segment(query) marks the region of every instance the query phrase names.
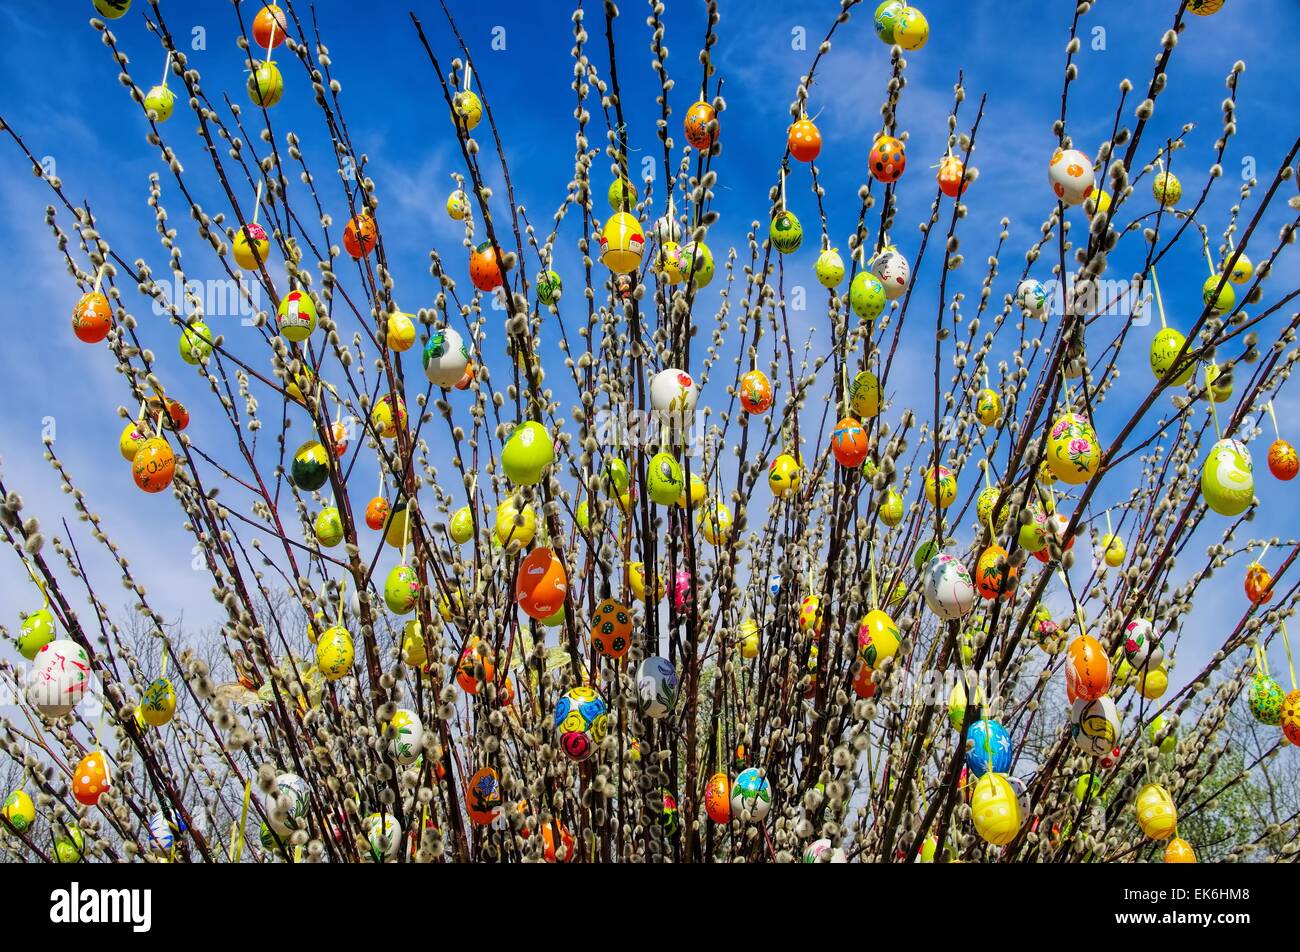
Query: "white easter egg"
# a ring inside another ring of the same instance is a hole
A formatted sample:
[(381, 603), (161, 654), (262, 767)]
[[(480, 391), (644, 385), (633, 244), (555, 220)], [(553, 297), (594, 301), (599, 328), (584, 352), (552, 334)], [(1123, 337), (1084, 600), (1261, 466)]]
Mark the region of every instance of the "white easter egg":
[(49, 642), (39, 649), (34, 660), (34, 669), (28, 689), (28, 699), (43, 715), (53, 718), (61, 717), (71, 711), (85, 695), (90, 684), (91, 667), (88, 655), (77, 642), (66, 639), (57, 639)]
[(422, 360), (427, 379), (435, 385), (445, 388), (455, 387), (464, 376), (470, 361), (468, 350), (460, 334), (450, 327), (433, 330), (422, 351)]
[(641, 662), (636, 673), (638, 705), (643, 715), (653, 718), (661, 718), (670, 712), (675, 705), (678, 693), (678, 677), (671, 663), (667, 659), (660, 656), (649, 656)]
[(267, 813), (268, 823), (279, 836), (286, 837), (294, 830), (306, 828), (310, 802), (310, 793), (307, 783), (298, 775), (291, 773), (284, 773), (275, 778), (276, 797), (287, 797), (288, 803), (287, 810), (281, 811), (278, 803), (268, 806)]
[(1071, 712), (1070, 721), (1071, 736), (1077, 747), (1090, 756), (1099, 757), (1108, 754), (1114, 747), (1119, 736), (1120, 720), (1113, 700), (1108, 695), (1094, 700), (1080, 699), (1074, 702)]
[(1042, 283), (1032, 278), (1027, 278), (1018, 285), (1015, 298), (1017, 303), (1024, 311), (1033, 316), (1041, 316), (1046, 309), (1047, 299), (1046, 289)]
[(1056, 196), (1067, 205), (1078, 205), (1085, 201), (1094, 191), (1095, 179), (1092, 160), (1078, 149), (1058, 149), (1052, 155), (1049, 167), (1049, 181)]
[(421, 754), (423, 737), (423, 727), (416, 713), (409, 709), (399, 709), (394, 715), (390, 723), (394, 735), (390, 743), (390, 753), (399, 764), (406, 765), (414, 762)]
[(401, 829), (396, 819), (390, 814), (371, 813), (365, 820), (366, 837), (370, 861), (380, 863), (390, 860), (396, 857), (401, 844)]
[(650, 394), (653, 408), (660, 413), (686, 419), (693, 413), (698, 398), (699, 390), (691, 375), (679, 369), (667, 369), (658, 373), (652, 378)]
[(887, 246), (876, 256), (871, 265), (871, 271), (880, 281), (889, 300), (896, 300), (905, 293), (910, 276), (910, 266), (906, 258), (893, 246)]
[(923, 594), (928, 606), (942, 619), (949, 620), (958, 618), (970, 611), (976, 600), (976, 592), (971, 576), (959, 560), (946, 553), (940, 553), (932, 558), (925, 568)]

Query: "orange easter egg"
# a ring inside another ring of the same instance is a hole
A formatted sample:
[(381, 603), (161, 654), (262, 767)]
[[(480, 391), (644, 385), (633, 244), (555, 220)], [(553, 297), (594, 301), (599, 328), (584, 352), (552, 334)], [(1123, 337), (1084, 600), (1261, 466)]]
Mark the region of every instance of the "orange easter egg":
[[(719, 131), (716, 112), (712, 105), (704, 101), (698, 101), (688, 108), (684, 121), (685, 135), (690, 144), (699, 151), (706, 151), (716, 140)], [(710, 123), (714, 124), (711, 130)]]
[(869, 440), (865, 429), (857, 418), (845, 417), (838, 422), (831, 436), (832, 451), (838, 463), (847, 468), (855, 468), (861, 465), (868, 455), (870, 448)]
[(175, 457), (167, 441), (159, 436), (148, 439), (137, 451), (132, 462), (134, 480), (139, 488), (149, 493), (157, 493), (167, 488), (171, 483), (175, 474)]
[(110, 786), (106, 756), (102, 751), (95, 751), (83, 757), (74, 771), (72, 784), (74, 797), (84, 805), (93, 806), (98, 803), (99, 798)]
[(372, 216), (362, 213), (351, 219), (345, 228), (343, 239), (345, 248), (353, 258), (360, 259), (370, 254), (375, 248), (378, 236), (376, 223)]
[(1164, 863), (1196, 863), (1197, 861), (1194, 850), (1188, 842), (1181, 838), (1176, 837), (1171, 839), (1165, 850), (1164, 857)]
[(773, 401), (773, 393), (770, 381), (765, 373), (756, 369), (748, 372), (743, 375), (740, 382), (739, 393), (740, 402), (745, 411), (752, 414), (762, 414), (771, 408)]
[(478, 651), (479, 637), (473, 637), (463, 652), (457, 668), (456, 679), (461, 688), (470, 694), (477, 694), (480, 687), (477, 668), (482, 667), (484, 680), (495, 681), (495, 669), (491, 655), (480, 655)]
[(1293, 690), (1287, 694), (1282, 706), (1281, 725), (1284, 733), (1288, 740), (1294, 745), (1300, 746), (1300, 690)]
[(78, 339), (86, 343), (98, 343), (106, 337), (112, 325), (111, 309), (105, 294), (93, 292), (83, 295), (74, 308), (72, 323), (74, 333)]
[(368, 527), (377, 531), (383, 528), (389, 518), (390, 508), (388, 501), (383, 496), (376, 496), (368, 503), (365, 514), (365, 520)]
[(1001, 591), (1001, 598), (1009, 598), (1013, 595), (1018, 571), (1015, 565), (1009, 562), (1007, 551), (998, 545), (991, 545), (981, 553), (977, 562), (975, 576), (976, 585), (980, 595), (986, 599), (996, 599)]
[(1257, 605), (1267, 602), (1272, 597), (1272, 576), (1260, 563), (1256, 562), (1247, 567), (1244, 583), (1245, 592), (1250, 602)]
[(483, 768), (472, 775), (466, 789), (466, 808), (470, 819), (474, 824), (482, 826), (489, 825), (502, 813), (502, 798), (499, 777), (493, 768)]
[(969, 178), (964, 177), (964, 163), (959, 157), (950, 155), (941, 160), (937, 175), (937, 179), (941, 192), (948, 197), (957, 197), (963, 193), (969, 184)]
[(804, 162), (812, 162), (819, 155), (822, 145), (822, 139), (819, 131), (812, 121), (802, 118), (791, 126), (788, 133), (788, 147), (791, 154), (796, 160)]
[(1088, 635), (1081, 635), (1071, 642), (1065, 667), (1067, 686), (1067, 695), (1071, 703), (1079, 699), (1096, 700), (1105, 695), (1111, 684), (1111, 666), (1104, 650), (1097, 640)]
[(706, 812), (710, 819), (719, 824), (729, 823), (731, 816), (730, 792), (731, 784), (728, 775), (724, 772), (717, 772), (709, 780), (705, 789), (705, 798)]
[(633, 617), (631, 609), (608, 597), (598, 605), (592, 618), (591, 627), (591, 638), (597, 654), (615, 659), (625, 657), (631, 645), (633, 626)]
[(530, 552), (520, 565), (516, 581), (516, 600), (520, 607), (531, 617), (538, 620), (546, 619), (563, 607), (567, 590), (567, 578), (563, 563), (553, 551), (544, 547), (538, 547)]
[(1268, 465), (1271, 473), (1279, 480), (1288, 481), (1295, 477), (1300, 467), (1300, 460), (1294, 447), (1287, 441), (1279, 438), (1270, 445), (1268, 456)]
[(284, 41), (287, 34), (287, 24), (284, 11), (275, 4), (269, 4), (258, 11), (253, 21), (252, 28), (253, 38), (256, 45), (264, 49), (272, 49), (281, 45)]

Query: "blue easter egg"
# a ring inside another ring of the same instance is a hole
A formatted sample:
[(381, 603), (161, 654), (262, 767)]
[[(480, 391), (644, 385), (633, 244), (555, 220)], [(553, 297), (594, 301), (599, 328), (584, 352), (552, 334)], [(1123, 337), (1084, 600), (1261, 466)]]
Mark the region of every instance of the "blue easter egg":
[(967, 737), (972, 743), (966, 754), (967, 768), (977, 777), (982, 777), (991, 768), (993, 772), (1001, 774), (1009, 772), (1012, 761), (1012, 745), (1009, 735), (1003, 726), (996, 720), (978, 720), (969, 727)]

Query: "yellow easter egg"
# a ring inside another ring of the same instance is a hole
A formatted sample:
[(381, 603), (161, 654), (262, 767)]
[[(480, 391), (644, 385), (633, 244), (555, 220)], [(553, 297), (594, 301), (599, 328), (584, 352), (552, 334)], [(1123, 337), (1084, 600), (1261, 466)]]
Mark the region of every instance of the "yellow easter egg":
[(1048, 434), (1046, 463), (1053, 476), (1070, 485), (1078, 485), (1086, 482), (1096, 474), (1101, 462), (1102, 451), (1091, 423), (1082, 414), (1066, 413), (1056, 420)]
[(1168, 674), (1163, 666), (1148, 670), (1139, 675), (1138, 690), (1144, 697), (1150, 700), (1156, 700), (1163, 696), (1168, 688)]
[(1177, 823), (1177, 811), (1171, 796), (1165, 788), (1157, 784), (1147, 783), (1139, 792), (1136, 802), (1137, 819), (1143, 833), (1151, 839), (1162, 840), (1169, 838), (1175, 831)]
[(955, 475), (947, 468), (943, 466), (928, 469), (925, 475), (925, 494), (928, 501), (939, 508), (947, 508), (955, 501), (957, 490), (957, 483)]
[(317, 668), (326, 679), (332, 681), (339, 680), (347, 674), (352, 666), (354, 655), (354, 646), (349, 632), (343, 626), (336, 626), (327, 630), (318, 638), (316, 646), (316, 658)]
[(986, 388), (980, 391), (977, 398), (975, 410), (977, 417), (981, 424), (988, 426), (993, 425), (1001, 414), (1002, 404), (1000, 395), (994, 390)]
[(1005, 846), (1015, 838), (1022, 824), (1021, 808), (1016, 791), (1005, 775), (988, 771), (980, 778), (976, 785), (971, 806), (974, 823), (977, 833), (986, 841), (995, 846)]
[(414, 667), (423, 667), (427, 662), (427, 651), (422, 634), (420, 622), (416, 620), (411, 620), (405, 624), (401, 648), (404, 661)]
[(528, 547), (535, 536), (537, 524), (536, 514), (531, 506), (525, 505), (522, 510), (518, 509), (512, 500), (508, 500), (497, 506), (494, 531), (498, 540), (504, 545), (515, 541), (522, 547)]
[(880, 410), (882, 396), (880, 383), (876, 375), (868, 371), (862, 371), (856, 375), (849, 389), (849, 397), (854, 415), (860, 419), (868, 419), (877, 416)]

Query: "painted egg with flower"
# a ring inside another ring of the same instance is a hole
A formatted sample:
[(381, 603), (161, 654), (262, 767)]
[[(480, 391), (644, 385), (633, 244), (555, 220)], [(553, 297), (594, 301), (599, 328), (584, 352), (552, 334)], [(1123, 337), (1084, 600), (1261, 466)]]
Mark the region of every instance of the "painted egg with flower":
[(41, 608), (30, 613), (23, 619), (16, 645), (21, 655), (29, 661), (33, 661), (42, 647), (53, 641), (56, 631), (54, 614), (47, 608)]
[(927, 470), (925, 476), (925, 495), (930, 504), (942, 509), (950, 506), (955, 500), (957, 492), (957, 484), (955, 476), (947, 467), (939, 466)]
[[(305, 828), (310, 805), (310, 793), (307, 783), (298, 775), (286, 772), (277, 776), (275, 782), (276, 808), (267, 810), (269, 826), (282, 837), (287, 837), (292, 831)], [(287, 798), (287, 804), (280, 802), (282, 798)]]
[(1249, 507), (1254, 498), (1253, 467), (1249, 451), (1243, 442), (1225, 437), (1214, 444), (1203, 466), (1201, 476), (1201, 490), (1210, 508), (1220, 515), (1229, 516), (1239, 515)]
[(750, 767), (740, 772), (731, 788), (731, 813), (738, 820), (760, 823), (767, 817), (771, 806), (771, 790), (769, 782), (761, 774), (757, 768)]
[(889, 47), (896, 43), (895, 30), (899, 18), (906, 6), (901, 0), (885, 0), (876, 7), (873, 19), (873, 23), (877, 37)]
[(1006, 550), (997, 545), (990, 545), (981, 553), (977, 562), (975, 575), (976, 583), (980, 595), (986, 599), (1009, 598), (1014, 594), (1018, 572), (1017, 567), (1010, 562)]
[(651, 381), (650, 394), (652, 406), (658, 413), (676, 415), (686, 417), (694, 411), (698, 398), (699, 390), (690, 373), (677, 369), (667, 369), (655, 374)]
[(768, 481), (773, 494), (779, 498), (785, 498), (798, 491), (801, 481), (801, 469), (799, 464), (791, 454), (782, 453), (775, 458), (769, 468)]
[(981, 777), (991, 769), (995, 773), (1005, 773), (1010, 769), (1013, 753), (1010, 736), (999, 721), (985, 718), (978, 720), (971, 724), (967, 731), (966, 764), (971, 773), (977, 777)]
[(417, 603), (421, 588), (417, 573), (412, 567), (405, 565), (398, 565), (389, 572), (384, 585), (384, 595), (385, 603), (389, 610), (398, 615), (404, 615), (413, 611)]
[(1076, 699), (1095, 700), (1105, 695), (1111, 685), (1111, 669), (1110, 662), (1102, 646), (1095, 638), (1085, 634), (1077, 637), (1070, 643), (1065, 668), (1068, 697), (1072, 704)]
[(37, 652), (33, 670), (28, 683), (28, 700), (45, 717), (58, 718), (72, 710), (85, 695), (90, 683), (91, 665), (86, 651), (73, 640), (57, 639), (47, 643)]
[(143, 720), (152, 727), (161, 727), (171, 720), (176, 710), (177, 697), (173, 684), (166, 678), (160, 677), (153, 680), (145, 689), (141, 696), (140, 713)]
[(747, 372), (742, 377), (740, 382), (739, 393), (740, 402), (745, 411), (752, 414), (762, 414), (771, 408), (774, 399), (771, 384), (767, 376), (763, 371), (755, 369)]
[(383, 496), (376, 496), (370, 500), (366, 507), (365, 516), (366, 523), (369, 528), (377, 531), (383, 528), (388, 518), (390, 509), (388, 501)]
[(706, 812), (709, 818), (715, 823), (724, 824), (728, 823), (731, 818), (730, 790), (732, 785), (729, 776), (724, 772), (719, 772), (712, 775), (706, 785), (704, 793)]
[(1093, 193), (1095, 182), (1092, 159), (1079, 150), (1057, 148), (1053, 154), (1049, 164), (1049, 182), (1056, 197), (1067, 205), (1079, 205)]
[(1000, 395), (992, 389), (984, 388), (979, 393), (976, 400), (975, 411), (977, 418), (981, 424), (988, 426), (993, 425), (1001, 414), (1002, 404)]
[(266, 230), (259, 224), (249, 221), (245, 226), (237, 231), (233, 239), (232, 252), (239, 267), (252, 270), (257, 268), (268, 260), (270, 252), (270, 243)]
[(354, 648), (352, 639), (347, 629), (340, 625), (331, 628), (321, 634), (316, 643), (316, 666), (326, 680), (335, 681), (344, 677), (351, 669), (354, 657)]
[(711, 282), (715, 274), (715, 264), (711, 250), (703, 241), (686, 243), (680, 250), (681, 271), (684, 279), (689, 279), (693, 287), (697, 290), (707, 287)]
[(422, 752), (424, 729), (416, 712), (405, 708), (400, 708), (395, 713), (389, 723), (392, 738), (389, 744), (390, 755), (401, 765), (413, 764)]
[(1027, 278), (1018, 285), (1015, 298), (1017, 303), (1025, 313), (1040, 318), (1047, 310), (1047, 291), (1043, 284), (1035, 279)]
[(1134, 619), (1126, 625), (1123, 646), (1126, 660), (1132, 668), (1140, 671), (1145, 668), (1156, 668), (1163, 662), (1165, 655), (1164, 650), (1151, 622), (1144, 619)]
[(1105, 755), (1113, 748), (1119, 735), (1120, 721), (1114, 702), (1109, 696), (1103, 696), (1094, 700), (1079, 699), (1073, 703), (1070, 718), (1071, 737), (1076, 746), (1086, 754), (1095, 757)]
[(448, 389), (456, 386), (463, 377), (470, 364), (470, 355), (467, 347), (459, 332), (449, 326), (433, 329), (422, 350), (421, 359), (426, 378), (436, 386)]
[(1294, 447), (1284, 439), (1278, 438), (1270, 445), (1268, 455), (1268, 465), (1271, 473), (1279, 480), (1288, 481), (1294, 478), (1300, 468), (1300, 460)]
[(1284, 734), (1292, 745), (1300, 746), (1300, 690), (1293, 690), (1286, 695), (1283, 703), (1281, 715), (1281, 726)]
[(871, 271), (880, 281), (887, 299), (896, 300), (905, 293), (910, 276), (910, 266), (907, 260), (893, 245), (884, 248), (871, 262)]
[(1263, 672), (1256, 672), (1252, 679), (1248, 694), (1248, 705), (1251, 713), (1257, 721), (1269, 726), (1279, 726), (1282, 721), (1282, 710), (1286, 697), (1277, 681)]
[(969, 573), (959, 560), (946, 553), (941, 553), (930, 559), (924, 571), (923, 595), (927, 604), (934, 613), (944, 620), (951, 620), (961, 617), (971, 610), (976, 600), (976, 590)]
[(486, 766), (472, 775), (466, 789), (466, 809), (472, 824), (483, 826), (490, 825), (502, 812), (502, 798), (499, 779), (495, 770)]
[(1074, 413), (1065, 413), (1057, 419), (1049, 432), (1046, 462), (1053, 475), (1072, 486), (1082, 484), (1095, 475), (1100, 465), (1102, 452), (1092, 425), (1083, 415)]
[(637, 668), (635, 677), (638, 707), (642, 715), (655, 719), (661, 718), (670, 713), (676, 705), (678, 694), (678, 677), (671, 662), (660, 656), (653, 655), (644, 659)]
[(881, 136), (875, 140), (869, 155), (869, 168), (872, 175), (878, 180), (887, 184), (892, 184), (900, 178), (906, 167), (906, 156), (904, 143), (898, 138), (891, 136)]
[(863, 617), (860, 623), (857, 635), (858, 656), (868, 668), (875, 669), (886, 659), (894, 656), (899, 648), (901, 633), (896, 623), (888, 614), (880, 610), (872, 610)]
[(689, 107), (684, 118), (684, 129), (687, 140), (697, 151), (705, 151), (716, 141), (719, 131), (719, 124), (716, 111), (710, 103), (700, 100)]

